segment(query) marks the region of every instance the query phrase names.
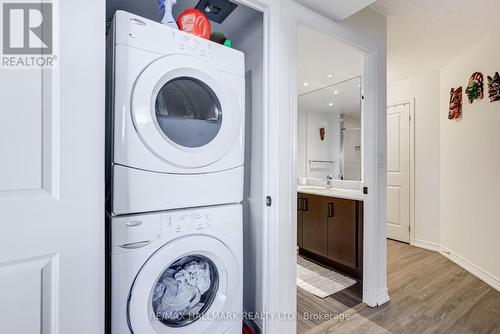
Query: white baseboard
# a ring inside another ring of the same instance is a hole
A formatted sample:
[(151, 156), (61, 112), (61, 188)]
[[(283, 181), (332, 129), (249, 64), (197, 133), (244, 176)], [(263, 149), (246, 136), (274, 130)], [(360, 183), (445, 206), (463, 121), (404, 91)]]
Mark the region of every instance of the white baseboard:
[(381, 291), (377, 294), (377, 302), (378, 306), (380, 306), (390, 301), (390, 297), (388, 293), (388, 289), (385, 289)]
[(456, 253), (436, 243), (415, 239), (412, 245), (413, 246), (437, 252), (444, 256), (467, 271), (495, 289), (500, 291), (500, 279), (485, 271)]
[(500, 279), (485, 271), (456, 253), (444, 247), (440, 247), (439, 253), (444, 256), (467, 271), (495, 289), (500, 292)]
[(439, 244), (427, 241), (416, 239), (415, 239), (412, 245), (413, 246), (426, 249), (432, 251), (439, 252), (441, 248)]

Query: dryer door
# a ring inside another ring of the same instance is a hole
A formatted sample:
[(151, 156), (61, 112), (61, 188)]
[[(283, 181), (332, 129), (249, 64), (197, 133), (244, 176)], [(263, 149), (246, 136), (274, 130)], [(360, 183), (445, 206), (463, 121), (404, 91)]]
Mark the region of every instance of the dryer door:
[[(241, 279), (237, 263), (231, 251), (219, 240), (205, 236), (189, 236), (172, 241), (153, 254), (141, 269), (134, 282), (130, 294), (128, 306), (128, 316), (130, 329), (134, 333), (149, 334), (176, 333), (180, 334), (207, 333), (221, 333), (241, 319), (241, 315), (230, 313), (235, 309), (241, 309), (243, 305), (234, 305), (242, 300), (236, 297), (242, 288), (239, 283)], [(222, 314), (225, 319), (220, 319)]]
[(136, 128), (143, 141), (150, 150), (162, 159), (178, 167), (191, 168), (197, 168), (210, 165), (220, 159), (230, 150), (237, 140), (241, 125), (241, 114), (242, 108), (231, 85), (223, 79), (222, 75), (216, 70), (207, 67), (207, 64), (194, 57), (183, 55), (170, 55), (159, 59), (147, 67), (139, 77), (135, 84), (132, 96), (131, 107), (132, 116)]

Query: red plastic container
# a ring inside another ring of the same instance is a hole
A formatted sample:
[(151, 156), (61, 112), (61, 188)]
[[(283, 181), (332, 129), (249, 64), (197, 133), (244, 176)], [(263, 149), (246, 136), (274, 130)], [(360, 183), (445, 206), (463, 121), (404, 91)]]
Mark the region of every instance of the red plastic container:
[(194, 8), (190, 8), (185, 11), (178, 16), (177, 22), (179, 29), (189, 33), (206, 39), (210, 39), (211, 31), (211, 25), (209, 19), (200, 11)]
[(243, 323), (243, 334), (255, 334), (255, 331), (251, 328), (244, 322)]

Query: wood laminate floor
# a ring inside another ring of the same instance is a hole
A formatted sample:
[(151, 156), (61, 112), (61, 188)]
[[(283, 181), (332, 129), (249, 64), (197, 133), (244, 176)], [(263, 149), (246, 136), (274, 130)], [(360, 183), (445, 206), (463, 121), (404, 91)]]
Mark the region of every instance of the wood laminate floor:
[[(361, 303), (361, 284), (357, 285), (324, 299), (318, 298), (299, 288), (297, 305), (297, 332), (310, 334), (345, 333), (361, 334), (366, 333), (372, 334), (401, 333), (416, 334), (433, 333), (468, 334), (500, 334), (500, 293), (444, 257), (437, 253), (388, 240), (388, 284), (391, 301), (381, 307), (371, 308)], [(327, 314), (319, 318), (310, 314)]]

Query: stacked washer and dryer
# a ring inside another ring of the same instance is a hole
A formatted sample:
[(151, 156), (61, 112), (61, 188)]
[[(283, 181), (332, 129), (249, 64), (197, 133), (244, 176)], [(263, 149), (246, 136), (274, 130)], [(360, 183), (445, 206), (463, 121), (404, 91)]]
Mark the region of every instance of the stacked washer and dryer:
[(109, 79), (107, 188), (110, 309), (111, 334), (158, 334), (241, 333), (242, 287), (242, 216), (245, 104), (244, 53), (122, 11), (117, 11), (108, 37)]

